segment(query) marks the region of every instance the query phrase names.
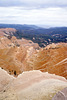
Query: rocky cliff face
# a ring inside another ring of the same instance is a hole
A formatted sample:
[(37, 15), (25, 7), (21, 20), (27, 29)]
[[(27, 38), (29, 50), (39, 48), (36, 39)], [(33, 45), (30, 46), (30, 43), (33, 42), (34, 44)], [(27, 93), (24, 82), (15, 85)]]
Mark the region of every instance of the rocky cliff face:
[(57, 44), (53, 44), (49, 45), (43, 49), (41, 49), (28, 60), (29, 63), (32, 68), (33, 66), (33, 69), (40, 70), (43, 72), (47, 72), (58, 75), (63, 76), (66, 78), (67, 78), (67, 43), (59, 43)]

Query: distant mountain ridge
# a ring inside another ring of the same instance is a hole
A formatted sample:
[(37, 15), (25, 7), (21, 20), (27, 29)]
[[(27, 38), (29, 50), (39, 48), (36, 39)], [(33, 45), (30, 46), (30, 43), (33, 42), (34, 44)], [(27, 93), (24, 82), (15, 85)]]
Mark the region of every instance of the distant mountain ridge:
[(29, 25), (23, 24), (25, 25), (15, 24), (0, 24), (0, 28), (14, 28), (18, 31), (15, 32), (17, 33), (13, 35), (20, 39), (23, 38), (30, 40), (31, 40), (36, 43), (37, 43), (42, 47), (44, 47), (49, 44), (54, 43), (63, 42), (67, 43), (67, 27), (59, 27), (51, 28), (47, 29), (43, 28), (33, 25)]
[(25, 34), (45, 34), (49, 35), (58, 34), (67, 35), (67, 27), (60, 27), (48, 28), (49, 29), (45, 28), (39, 27), (35, 25), (29, 25), (23, 24), (25, 25), (17, 24), (0, 24), (0, 28), (14, 28), (19, 31), (23, 32)]
[(35, 25), (31, 25), (23, 24), (24, 25), (18, 24), (0, 24), (0, 28), (14, 28), (18, 30), (19, 28), (19, 30), (23, 30), (34, 29), (39, 29), (39, 27)]

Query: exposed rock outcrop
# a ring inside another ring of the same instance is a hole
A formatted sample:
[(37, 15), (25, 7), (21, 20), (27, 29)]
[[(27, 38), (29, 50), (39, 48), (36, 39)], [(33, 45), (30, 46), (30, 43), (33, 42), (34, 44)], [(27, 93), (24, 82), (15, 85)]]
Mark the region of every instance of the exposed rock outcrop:
[(16, 32), (16, 29), (12, 28), (1, 28), (0, 31), (0, 36), (7, 36), (5, 37), (9, 36), (13, 36)]
[[(25, 71), (35, 70), (39, 70), (43, 72), (47, 72), (58, 75), (62, 76), (66, 78), (67, 78), (67, 43), (59, 43), (55, 44), (53, 43), (49, 45), (44, 48), (40, 48), (38, 44), (37, 43), (33, 43), (31, 40), (27, 40), (22, 38), (23, 39), (18, 39), (14, 36), (11, 37), (11, 39), (8, 38), (2, 35), (1, 37), (0, 35), (0, 64), (1, 68), (5, 69), (5, 71), (6, 69), (8, 73), (13, 75), (16, 76)], [(7, 28), (5, 29), (0, 29), (0, 31), (5, 33), (9, 35), (9, 34), (13, 34), (17, 31), (15, 29)]]
[(1, 68), (2, 68), (8, 71), (8, 73), (13, 74), (16, 76), (23, 72), (24, 71), (37, 70), (41, 70), (43, 72), (47, 72), (58, 75), (63, 76), (66, 78), (67, 78), (67, 66), (66, 68), (67, 64), (67, 43), (61, 43), (49, 45), (47, 47), (39, 49), (40, 48), (37, 43), (33, 43), (32, 41), (23, 39), (24, 38), (20, 39), (15, 39), (17, 38), (13, 36), (11, 39), (11, 40), (6, 37), (0, 37), (0, 48), (1, 46), (0, 53), (0, 64)]
[(34, 56), (30, 57), (28, 61), (29, 65), (30, 66), (35, 70), (36, 69), (37, 70), (41, 70), (43, 72), (47, 72), (58, 75), (63, 76), (66, 78), (67, 78), (67, 43), (57, 43), (59, 44), (55, 44), (49, 45), (46, 47), (39, 50), (40, 51), (34, 54), (32, 55)]
[(14, 36), (10, 39), (6, 38), (8, 37), (1, 36), (0, 39), (0, 64), (1, 68), (5, 69), (9, 74), (14, 74), (12, 75), (17, 76), (18, 75), (24, 71), (32, 69), (30, 68), (32, 67), (28, 67), (28, 65), (26, 57), (30, 57), (29, 56), (33, 55), (36, 50), (36, 49), (40, 48), (38, 44), (37, 43), (33, 43), (31, 40), (27, 40), (22, 38), (23, 39), (18, 39)]
[[(33, 43), (31, 40), (27, 40), (22, 38), (23, 39), (18, 39), (14, 36), (11, 36), (17, 31), (14, 29), (10, 29), (11, 28), (7, 29), (0, 29), (0, 68), (0, 100), (52, 100), (53, 97), (53, 100), (56, 94), (57, 93), (63, 89), (67, 87), (67, 80), (64, 78), (67, 78), (67, 43), (61, 43), (55, 44), (53, 43), (44, 48), (40, 48), (38, 44), (37, 43)], [(66, 93), (65, 95), (67, 95)], [(52, 74), (49, 74), (50, 73)], [(17, 77), (14, 77), (15, 76)], [(62, 76), (64, 77), (61, 77)]]
[(53, 100), (67, 100), (67, 88), (62, 89), (64, 90), (58, 92), (52, 99)]
[[(66, 86), (67, 88), (67, 82), (65, 78), (58, 76), (46, 73), (43, 73), (39, 71), (33, 71), (25, 72), (20, 75), (16, 78), (14, 78), (14, 77), (10, 75), (2, 69), (0, 69), (1, 76), (0, 79), (0, 91), (1, 89), (0, 94), (0, 100), (23, 100), (21, 99), (26, 100), (52, 100), (52, 97), (59, 91), (65, 88)], [(3, 83), (4, 81), (4, 83), (3, 87), (1, 87)], [(2, 76), (3, 73), (3, 78)]]
[(11, 87), (13, 82), (15, 79), (16, 78), (10, 75), (4, 70), (0, 68), (0, 100), (17, 100), (16, 94), (13, 88), (14, 87)]

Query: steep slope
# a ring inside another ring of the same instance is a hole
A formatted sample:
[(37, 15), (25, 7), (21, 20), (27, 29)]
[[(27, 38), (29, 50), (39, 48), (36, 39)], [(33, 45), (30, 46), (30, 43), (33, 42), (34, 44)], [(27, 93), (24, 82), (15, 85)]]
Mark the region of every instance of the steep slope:
[(28, 58), (28, 59), (29, 66), (33, 67), (31, 68), (35, 70), (35, 69), (37, 70), (41, 70), (43, 72), (47, 72), (58, 75), (63, 76), (67, 78), (67, 43), (59, 43), (57, 44), (53, 44), (49, 45), (43, 49), (41, 49), (30, 58)]
[[(57, 92), (67, 87), (67, 80), (64, 78), (67, 78), (67, 43), (61, 43), (55, 44), (53, 43), (49, 45), (44, 48), (40, 48), (38, 44), (37, 43), (33, 43), (31, 40), (27, 40), (22, 38), (23, 39), (18, 39), (14, 36), (11, 36), (16, 32), (15, 28), (14, 30), (10, 29), (2, 29), (4, 30), (0, 30), (1, 31), (0, 36), (0, 72), (0, 100), (36, 100), (52, 100), (52, 96), (54, 98), (59, 93)], [(67, 95), (66, 93), (65, 95)], [(52, 74), (49, 74), (50, 73)], [(58, 75), (60, 76), (57, 76)], [(62, 76), (64, 77), (61, 77)]]
[(26, 40), (22, 38), (23, 39), (15, 39), (17, 38), (13, 36), (11, 39), (6, 38), (8, 37), (1, 36), (0, 39), (0, 67), (3, 69), (8, 70), (6, 71), (10, 74), (12, 74), (16, 76), (23, 72), (23, 71), (28, 70), (27, 66), (28, 68), (28, 65), (26, 57), (28, 53), (27, 53), (29, 50), (29, 55), (35, 54), (34, 53), (36, 50), (37, 49), (39, 48), (38, 44), (34, 43), (30, 40)]
[(18, 39), (14, 36), (13, 35), (11, 39), (6, 38), (8, 37), (1, 36), (0, 39), (0, 64), (1, 68), (2, 68), (8, 71), (8, 73), (13, 74), (16, 76), (23, 72), (24, 71), (37, 70), (41, 70), (43, 72), (47, 72), (58, 75), (63, 76), (66, 78), (67, 78), (67, 43), (63, 43), (53, 44), (55, 43), (48, 45), (48, 46), (44, 48), (40, 48), (37, 43), (33, 43), (31, 40), (27, 40), (22, 38), (23, 39)]
[(35, 70), (39, 70), (43, 72), (47, 72), (58, 75), (63, 76), (66, 78), (67, 78), (67, 43), (61, 43), (55, 44), (53, 43), (49, 45), (44, 48), (40, 48), (38, 44), (37, 43), (33, 43), (31, 40), (27, 40), (22, 38), (23, 39), (18, 39), (14, 36), (11, 35), (13, 35), (17, 32), (16, 31), (15, 29), (8, 28), (10, 29), (7, 28), (5, 29), (0, 29), (0, 31), (2, 35), (0, 35), (0, 64), (1, 68), (5, 69), (6, 71), (7, 69), (7, 72), (16, 76), (25, 71)]
[(0, 31), (0, 36), (10, 36), (8, 35), (14, 36), (12, 35), (16, 34), (16, 29), (12, 28), (1, 28)]

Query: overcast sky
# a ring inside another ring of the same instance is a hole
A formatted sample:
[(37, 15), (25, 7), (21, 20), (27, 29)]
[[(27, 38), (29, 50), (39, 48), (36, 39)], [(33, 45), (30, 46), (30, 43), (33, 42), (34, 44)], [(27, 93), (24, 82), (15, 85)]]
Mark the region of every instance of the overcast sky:
[(58, 26), (67, 26), (67, 0), (0, 0), (0, 23), (15, 24), (29, 24), (40, 25), (44, 26), (44, 25), (53, 27)]

